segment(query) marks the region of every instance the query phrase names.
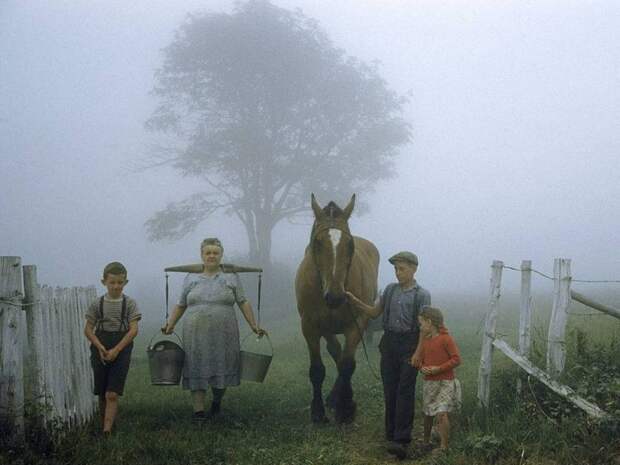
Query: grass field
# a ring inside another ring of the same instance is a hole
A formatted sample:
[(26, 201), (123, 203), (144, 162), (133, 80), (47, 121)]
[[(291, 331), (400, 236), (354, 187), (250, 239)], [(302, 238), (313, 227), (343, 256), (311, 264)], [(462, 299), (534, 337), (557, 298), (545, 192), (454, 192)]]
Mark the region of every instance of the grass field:
[[(341, 426), (334, 423), (316, 426), (310, 422), (309, 404), (311, 392), (305, 343), (298, 328), (298, 316), (292, 312), (289, 316), (266, 324), (274, 346), (274, 358), (266, 380), (263, 384), (244, 382), (239, 387), (229, 389), (224, 399), (222, 419), (201, 426), (191, 423), (190, 395), (179, 387), (150, 386), (146, 344), (156, 330), (155, 324), (143, 326), (134, 351), (131, 368), (114, 435), (106, 441), (96, 434), (94, 425), (67, 434), (53, 449), (44, 454), (35, 445), (23, 451), (0, 453), (0, 463), (48, 464), (159, 464), (163, 465), (216, 464), (273, 464), (300, 465), (381, 464), (398, 462), (384, 452), (382, 386), (375, 376), (380, 362), (376, 342), (368, 348), (369, 363), (360, 348), (353, 383), (358, 410), (356, 419), (352, 424)], [(481, 340), (480, 328), (486, 305), (485, 299), (438, 299), (435, 303), (447, 309), (447, 324), (461, 349), (463, 361), (457, 372), (463, 386), (463, 407), (454, 436), (452, 451), (444, 457), (411, 459), (408, 463), (469, 464), (618, 464), (618, 437), (589, 422), (578, 412), (531, 383), (524, 399), (515, 399), (516, 372), (506, 358), (496, 352), (492, 388), (492, 409), (485, 414), (477, 409), (475, 396)], [(615, 357), (617, 384), (608, 408), (620, 409), (620, 400), (613, 404), (613, 395), (620, 397), (619, 343), (613, 347), (613, 340), (620, 342), (620, 322), (607, 317), (598, 318), (577, 316), (571, 318), (571, 326), (581, 330), (568, 333), (572, 345), (579, 332), (611, 342), (600, 349), (602, 356)], [(505, 301), (497, 330), (513, 345), (516, 339), (516, 312), (504, 310), (517, 307)], [(327, 374), (325, 390), (330, 388), (335, 376), (334, 364), (326, 357)], [(544, 314), (535, 318), (536, 334), (544, 334)], [(418, 407), (415, 421), (416, 435), (421, 436), (421, 415)], [(590, 345), (590, 353), (600, 346)], [(468, 302), (464, 311), (462, 301)]]

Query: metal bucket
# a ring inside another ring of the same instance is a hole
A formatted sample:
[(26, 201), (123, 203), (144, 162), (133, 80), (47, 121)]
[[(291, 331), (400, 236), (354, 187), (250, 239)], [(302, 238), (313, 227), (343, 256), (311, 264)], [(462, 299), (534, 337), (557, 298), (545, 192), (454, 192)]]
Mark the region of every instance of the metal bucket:
[[(151, 385), (178, 385), (182, 375), (185, 356), (185, 353), (181, 346), (173, 341), (167, 340), (161, 340), (152, 345), (152, 338), (147, 350), (151, 380)], [(173, 333), (177, 338), (181, 341), (177, 334)]]
[[(267, 373), (273, 357), (273, 347), (267, 333), (262, 337), (266, 338), (269, 343), (271, 355), (252, 352), (244, 350), (240, 350), (240, 373), (241, 379), (248, 381), (263, 382)], [(251, 335), (249, 335), (243, 340), (245, 341)]]

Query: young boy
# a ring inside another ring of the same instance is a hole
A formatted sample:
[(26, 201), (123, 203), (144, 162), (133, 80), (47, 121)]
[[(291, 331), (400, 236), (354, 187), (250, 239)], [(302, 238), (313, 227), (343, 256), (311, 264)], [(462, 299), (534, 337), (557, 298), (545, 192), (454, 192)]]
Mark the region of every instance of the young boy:
[(441, 310), (425, 305), (418, 316), (421, 333), (423, 338), (421, 352), (421, 372), (425, 375), (423, 391), (424, 431), (424, 449), (431, 450), (430, 439), (434, 416), (437, 418), (437, 428), (440, 438), (440, 451), (445, 451), (448, 446), (450, 426), (448, 413), (460, 409), (461, 393), (459, 382), (454, 373), (454, 368), (460, 364), (460, 356), (458, 348), (443, 323), (443, 316)]
[(416, 281), (415, 276), (418, 269), (418, 256), (410, 251), (402, 251), (387, 259), (393, 265), (397, 282), (390, 284), (386, 287), (380, 300), (374, 307), (365, 304), (350, 292), (346, 292), (349, 302), (373, 318), (383, 313), (383, 324), (384, 332), (379, 345), (381, 354), (380, 367), (384, 393), (385, 421), (385, 435), (388, 442), (387, 451), (401, 460), (406, 458), (411, 440), (415, 413), (415, 389), (421, 352), (421, 342), (418, 316), (421, 308), (431, 303), (431, 294)]
[(134, 300), (123, 294), (123, 289), (128, 282), (126, 269), (120, 262), (112, 262), (104, 267), (102, 283), (107, 288), (107, 293), (91, 303), (86, 314), (85, 336), (91, 343), (91, 364), (94, 375), (94, 394), (99, 397), (99, 406), (102, 419), (104, 435), (110, 435), (118, 409), (118, 396), (122, 396), (125, 382), (129, 367), (133, 341), (138, 332), (138, 325), (141, 315)]

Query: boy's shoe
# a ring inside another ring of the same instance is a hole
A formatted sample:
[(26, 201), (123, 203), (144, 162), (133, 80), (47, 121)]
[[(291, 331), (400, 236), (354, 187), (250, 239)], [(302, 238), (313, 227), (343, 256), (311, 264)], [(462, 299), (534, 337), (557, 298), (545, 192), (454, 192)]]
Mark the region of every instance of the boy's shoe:
[(426, 456), (433, 451), (433, 445), (429, 443), (420, 442), (416, 442), (416, 445), (410, 446), (408, 454), (408, 458), (414, 458), (418, 459)]
[(403, 443), (395, 442), (390, 442), (387, 447), (387, 451), (391, 454), (395, 456), (399, 459), (405, 459), (407, 456), (407, 445)]
[(198, 412), (194, 412), (192, 416), (192, 422), (199, 423), (204, 422), (207, 418), (204, 411), (196, 411)]

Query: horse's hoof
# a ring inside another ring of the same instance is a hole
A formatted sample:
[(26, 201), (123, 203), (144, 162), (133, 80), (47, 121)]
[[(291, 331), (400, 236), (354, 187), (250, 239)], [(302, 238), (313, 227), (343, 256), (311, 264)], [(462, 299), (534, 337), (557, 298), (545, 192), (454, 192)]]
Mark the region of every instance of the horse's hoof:
[(329, 423), (329, 419), (324, 415), (323, 416), (317, 415), (312, 415), (311, 418), (312, 422), (317, 425)]
[(313, 399), (311, 406), (311, 418), (313, 423), (325, 423), (326, 420), (324, 404), (320, 399)]
[(336, 422), (339, 424), (348, 424), (352, 423), (354, 419), (354, 415), (349, 416), (347, 415), (338, 415), (337, 413), (336, 418)]

